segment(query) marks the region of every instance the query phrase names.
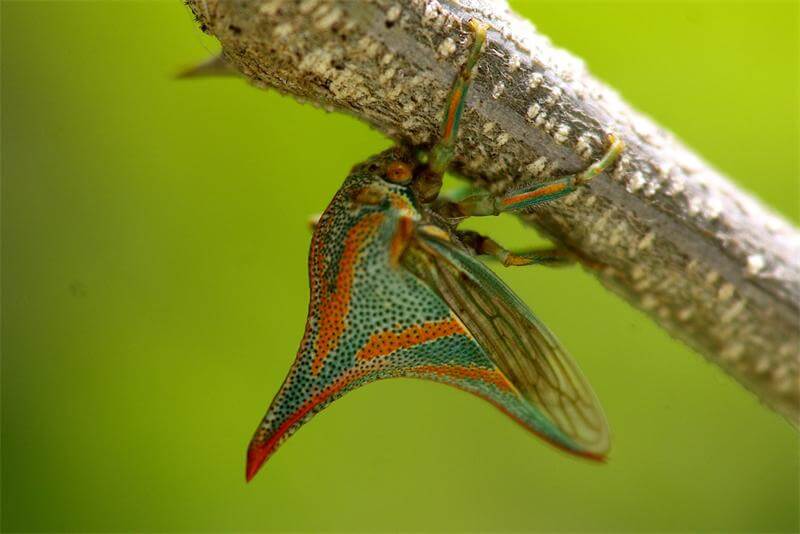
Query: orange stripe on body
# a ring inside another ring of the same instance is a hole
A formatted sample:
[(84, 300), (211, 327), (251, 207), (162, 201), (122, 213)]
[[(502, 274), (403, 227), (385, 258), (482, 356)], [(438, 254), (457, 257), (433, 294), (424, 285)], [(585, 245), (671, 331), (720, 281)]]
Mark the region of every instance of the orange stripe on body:
[[(346, 327), (345, 320), (349, 311), (352, 287), (356, 264), (363, 245), (371, 238), (384, 216), (381, 212), (377, 212), (365, 216), (349, 230), (344, 242), (335, 289), (330, 292), (321, 279), (316, 283), (321, 285), (320, 298), (318, 310), (319, 316), (319, 328), (314, 349), (315, 355), (311, 368), (312, 374), (317, 374), (321, 369), (327, 356), (338, 346), (338, 342)], [(325, 254), (317, 253), (316, 261), (317, 265), (316, 276), (323, 276), (326, 258)]]
[(261, 466), (274, 451), (283, 435), (317, 406), (339, 392), (350, 383), (366, 375), (368, 371), (361, 371), (343, 376), (332, 385), (313, 397), (292, 414), (273, 432), (269, 434), (260, 430), (258, 435), (252, 440), (248, 448), (248, 454), (246, 470), (246, 478), (248, 482), (253, 478)]
[(390, 354), (400, 349), (413, 347), (413, 346), (459, 333), (465, 333), (462, 323), (456, 319), (448, 319), (443, 321), (431, 322), (420, 325), (413, 325), (398, 332), (382, 332), (372, 335), (368, 341), (358, 352), (356, 358), (362, 360), (369, 360)]
[(448, 365), (430, 365), (415, 367), (409, 370), (415, 373), (430, 374), (456, 379), (472, 379), (491, 384), (503, 391), (513, 391), (512, 387), (502, 373), (495, 369), (489, 369), (474, 367), (468, 367)]

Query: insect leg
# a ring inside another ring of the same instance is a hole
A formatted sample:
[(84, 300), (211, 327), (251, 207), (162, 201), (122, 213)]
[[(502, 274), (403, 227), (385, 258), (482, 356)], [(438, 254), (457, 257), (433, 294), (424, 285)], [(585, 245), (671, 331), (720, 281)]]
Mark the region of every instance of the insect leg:
[(488, 26), (472, 18), (469, 23), (475, 37), (467, 60), (453, 84), (448, 98), (445, 116), (441, 130), (440, 138), (429, 152), (427, 166), (420, 174), (415, 182), (415, 187), (420, 200), (424, 202), (431, 202), (437, 198), (442, 184), (442, 176), (453, 158), (455, 142), (462, 113), (468, 90), (472, 82), (475, 65), (480, 55), (486, 36)]
[(497, 200), (497, 209), (502, 212), (510, 212), (519, 211), (557, 199), (573, 192), (579, 187), (586, 184), (593, 178), (607, 169), (616, 161), (624, 147), (624, 143), (612, 135), (608, 135), (610, 147), (600, 160), (595, 162), (580, 173), (546, 181), (518, 191)]
[(593, 178), (609, 168), (618, 158), (624, 147), (623, 141), (610, 134), (608, 138), (610, 146), (603, 157), (579, 173), (537, 183), (502, 197), (494, 197), (488, 192), (481, 193), (467, 197), (460, 201), (454, 202), (443, 201), (435, 205), (435, 211), (442, 216), (450, 220), (457, 220), (472, 216), (482, 216), (497, 215), (503, 212), (512, 212), (521, 211), (531, 207), (557, 199), (575, 191), (579, 187), (587, 183)]
[(491, 238), (473, 231), (459, 231), (457, 234), (461, 242), (473, 250), (476, 254), (489, 256), (500, 262), (505, 266), (521, 266), (535, 264), (544, 264), (550, 266), (565, 266), (573, 263), (577, 260), (574, 255), (565, 248), (554, 247), (535, 249), (521, 253), (512, 252), (502, 246)]

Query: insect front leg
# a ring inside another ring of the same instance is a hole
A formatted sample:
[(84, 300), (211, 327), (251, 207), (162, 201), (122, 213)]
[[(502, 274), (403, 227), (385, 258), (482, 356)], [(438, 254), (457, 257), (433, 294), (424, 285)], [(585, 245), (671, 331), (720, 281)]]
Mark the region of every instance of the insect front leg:
[(469, 88), (472, 82), (475, 66), (480, 56), (486, 37), (488, 26), (472, 18), (469, 23), (474, 35), (474, 40), (467, 60), (453, 84), (448, 98), (445, 116), (441, 129), (440, 138), (429, 152), (427, 165), (415, 179), (414, 187), (420, 200), (426, 203), (433, 201), (438, 197), (442, 184), (442, 176), (452, 160), (460, 121)]
[(555, 267), (570, 265), (576, 262), (576, 256), (564, 247), (551, 247), (535, 249), (523, 252), (513, 252), (503, 247), (493, 239), (476, 232), (467, 230), (456, 233), (462, 243), (471, 249), (477, 254), (488, 256), (500, 262), (505, 266), (522, 266), (536, 264), (542, 264)]
[(450, 220), (457, 220), (472, 216), (482, 216), (497, 215), (504, 212), (518, 212), (562, 197), (573, 192), (579, 187), (586, 184), (593, 178), (608, 169), (618, 158), (624, 148), (624, 142), (613, 135), (608, 135), (610, 146), (604, 156), (581, 172), (555, 179), (550, 179), (532, 185), (501, 197), (495, 197), (487, 192), (476, 194), (457, 202), (443, 201), (434, 206), (439, 215)]

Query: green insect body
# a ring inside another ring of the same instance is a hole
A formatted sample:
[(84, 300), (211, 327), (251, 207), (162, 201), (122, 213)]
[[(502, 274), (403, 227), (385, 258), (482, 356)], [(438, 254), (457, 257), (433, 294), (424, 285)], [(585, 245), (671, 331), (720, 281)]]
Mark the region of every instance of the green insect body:
[(411, 147), (397, 146), (355, 166), (315, 226), (309, 256), (310, 302), (306, 328), (295, 362), (254, 435), (248, 449), (246, 475), (248, 481), (284, 441), (315, 414), (348, 391), (375, 380), (394, 377), (422, 378), (452, 385), (486, 399), (528, 429), (568, 452), (601, 460), (610, 445), (605, 417), (590, 387), (556, 339), (503, 282), (473, 256), (477, 254), (491, 254), (510, 266), (546, 262), (546, 256), (512, 254), (487, 237), (457, 230), (457, 222), (469, 216), (521, 210), (567, 194), (610, 166), (623, 148), (621, 142), (610, 136), (611, 146), (606, 156), (580, 174), (551, 180), (498, 199), (482, 193), (454, 203), (438, 199), (442, 174), (451, 160), (460, 116), (487, 28), (472, 21), (475, 40), (469, 57), (452, 88), (440, 141), (430, 151), (427, 163), (420, 163)]

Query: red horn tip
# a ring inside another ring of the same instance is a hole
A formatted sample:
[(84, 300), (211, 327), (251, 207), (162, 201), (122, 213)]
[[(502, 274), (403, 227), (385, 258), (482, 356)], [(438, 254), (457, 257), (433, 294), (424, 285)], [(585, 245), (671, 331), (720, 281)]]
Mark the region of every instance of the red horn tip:
[(267, 447), (262, 444), (252, 444), (248, 449), (246, 471), (246, 481), (250, 482), (261, 468), (267, 456)]

